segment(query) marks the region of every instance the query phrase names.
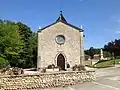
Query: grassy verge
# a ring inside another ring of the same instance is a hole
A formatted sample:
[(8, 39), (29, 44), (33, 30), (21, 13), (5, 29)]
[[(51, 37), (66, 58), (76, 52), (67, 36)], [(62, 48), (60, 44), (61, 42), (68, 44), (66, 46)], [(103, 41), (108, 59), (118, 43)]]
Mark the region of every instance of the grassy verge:
[(95, 65), (94, 63), (93, 67), (98, 68), (105, 68), (114, 66), (116, 64), (120, 64), (120, 59), (116, 59), (112, 60), (104, 60), (98, 61)]

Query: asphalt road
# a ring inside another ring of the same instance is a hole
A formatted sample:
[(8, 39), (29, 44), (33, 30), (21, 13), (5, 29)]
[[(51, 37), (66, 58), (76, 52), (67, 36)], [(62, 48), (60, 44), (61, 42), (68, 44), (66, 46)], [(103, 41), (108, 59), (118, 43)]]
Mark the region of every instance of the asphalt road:
[[(73, 86), (69, 86), (64, 88), (62, 87), (58, 88), (44, 89), (45, 90), (120, 90), (120, 67), (112, 67), (114, 68), (99, 69), (96, 70), (96, 77), (97, 77), (96, 81), (91, 82), (87, 82), (80, 84), (75, 85)], [(41, 90), (40, 88), (39, 90)]]

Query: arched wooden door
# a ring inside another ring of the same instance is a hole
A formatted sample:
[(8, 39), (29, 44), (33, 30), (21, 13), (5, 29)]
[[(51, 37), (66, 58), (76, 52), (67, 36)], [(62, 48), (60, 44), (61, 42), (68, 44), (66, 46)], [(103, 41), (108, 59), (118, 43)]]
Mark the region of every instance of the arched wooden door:
[(61, 70), (65, 70), (65, 59), (63, 55), (61, 54), (59, 54), (57, 58), (57, 66), (60, 67)]

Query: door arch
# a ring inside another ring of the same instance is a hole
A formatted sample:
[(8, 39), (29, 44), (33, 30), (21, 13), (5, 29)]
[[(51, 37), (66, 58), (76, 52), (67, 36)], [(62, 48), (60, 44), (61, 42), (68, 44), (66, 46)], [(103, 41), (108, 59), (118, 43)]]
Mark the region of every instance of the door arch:
[(57, 58), (57, 65), (61, 70), (65, 70), (65, 57), (60, 53)]

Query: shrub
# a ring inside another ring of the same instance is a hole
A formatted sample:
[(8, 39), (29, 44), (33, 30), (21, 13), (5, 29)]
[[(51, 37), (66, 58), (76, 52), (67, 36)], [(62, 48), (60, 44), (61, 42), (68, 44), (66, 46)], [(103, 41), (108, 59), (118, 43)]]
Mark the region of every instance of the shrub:
[(77, 67), (77, 65), (74, 65), (72, 68), (73, 71), (76, 71)]
[(9, 66), (9, 62), (3, 58), (1, 56), (0, 58), (0, 68), (4, 68), (8, 66)]
[(86, 70), (84, 65), (74, 65), (72, 68), (73, 71), (85, 71)]
[(71, 65), (67, 64), (67, 68), (70, 68), (70, 66)]
[(44, 69), (41, 69), (41, 73), (45, 73), (46, 72), (46, 68), (42, 68)]
[(48, 67), (46, 68), (50, 69), (54, 69), (55, 67), (55, 65), (53, 63), (52, 65), (48, 65)]
[(12, 71), (14, 75), (24, 74), (22, 73), (24, 73), (22, 68), (15, 67), (11, 69), (13, 70)]
[(116, 59), (120, 59), (120, 56), (116, 56)]
[(78, 71), (83, 71), (81, 70), (85, 71), (86, 70), (84, 65), (78, 65)]

